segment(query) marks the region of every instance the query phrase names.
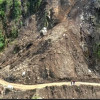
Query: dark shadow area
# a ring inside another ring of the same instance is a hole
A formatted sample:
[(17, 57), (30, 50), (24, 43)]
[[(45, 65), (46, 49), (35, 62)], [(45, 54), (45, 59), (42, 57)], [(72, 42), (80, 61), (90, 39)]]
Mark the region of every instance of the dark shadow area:
[(46, 41), (42, 43), (40, 41), (38, 48), (39, 46), (39, 48), (36, 53), (33, 53), (33, 55), (42, 54), (46, 52), (49, 48), (50, 47), (52, 46), (51, 41), (51, 39), (50, 39), (46, 40)]
[(44, 22), (46, 9), (45, 9), (47, 4), (49, 4), (45, 1), (43, 1), (38, 12), (36, 14), (37, 27), (38, 31), (40, 31), (43, 26), (44, 28)]
[[(82, 0), (77, 0), (77, 1), (74, 6), (71, 10), (69, 14), (68, 13), (67, 18), (72, 19), (74, 19), (76, 22), (78, 18), (78, 24), (80, 24), (80, 42), (83, 42), (84, 44), (83, 48), (84, 50), (83, 49), (84, 60), (85, 60), (87, 64), (89, 69), (93, 71), (95, 74), (99, 74), (100, 76), (100, 62), (99, 64), (100, 60), (100, 34), (99, 30), (100, 24), (100, 6), (97, 5), (100, 5), (100, 2), (97, 0), (86, 0), (80, 1)], [(83, 12), (83, 18), (82, 18), (80, 22), (80, 14), (81, 16)]]
[[(84, 14), (84, 18), (83, 25), (80, 29), (80, 33), (82, 37), (81, 36), (81, 41), (85, 43), (87, 48), (88, 48), (88, 51), (83, 51), (84, 57), (84, 58), (86, 61), (88, 65), (88, 68), (92, 70), (95, 74), (100, 74), (100, 63), (99, 65), (100, 58), (97, 56), (99, 56), (99, 52), (100, 48), (99, 50), (96, 50), (100, 47), (97, 47), (97, 45), (100, 41), (98, 37), (100, 37), (100, 35), (98, 31), (98, 26), (96, 25), (100, 25), (99, 23), (100, 13), (100, 8), (97, 7), (96, 9), (96, 2), (99, 2), (97, 1), (92, 0), (94, 1), (89, 0), (91, 1), (88, 0), (88, 8), (87, 5), (84, 5), (83, 10)], [(85, 46), (84, 47), (85, 49)]]
[(14, 76), (10, 76), (3, 79), (8, 82), (9, 82), (13, 83), (18, 79)]
[(30, 48), (32, 48), (30, 47), (34, 44), (32, 43), (28, 43), (26, 47), (26, 51), (27, 50)]
[[(42, 0), (21, 0), (21, 8), (22, 8), (22, 22), (23, 22), (23, 26), (28, 26), (28, 23), (30, 22), (30, 16), (34, 15), (35, 14), (37, 15), (38, 12), (40, 13), (40, 12), (44, 12), (42, 11), (44, 9), (43, 7), (44, 7), (44, 5)], [(43, 9), (41, 9), (42, 7)], [(41, 1), (41, 2), (40, 2)], [(27, 10), (26, 9), (27, 9)], [(26, 11), (25, 10), (26, 10)], [(41, 11), (40, 11), (41, 10)], [(38, 26), (38, 25), (37, 25)]]

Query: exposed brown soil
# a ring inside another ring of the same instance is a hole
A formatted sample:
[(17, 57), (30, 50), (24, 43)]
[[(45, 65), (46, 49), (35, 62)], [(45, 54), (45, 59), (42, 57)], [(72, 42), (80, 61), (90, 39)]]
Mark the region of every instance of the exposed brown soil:
[[(46, 36), (42, 37), (40, 36), (39, 29), (40, 29), (42, 25), (42, 20), (41, 22), (42, 17), (40, 12), (34, 15), (31, 15), (28, 20), (29, 22), (28, 26), (20, 28), (20, 32), (18, 38), (11, 43), (9, 43), (8, 47), (1, 53), (0, 54), (0, 78), (12, 83), (15, 83), (31, 85), (42, 83), (59, 82), (66, 81), (70, 81), (74, 79), (77, 81), (96, 82), (100, 82), (99, 74), (95, 69), (94, 60), (91, 56), (92, 52), (91, 51), (91, 42), (89, 38), (91, 34), (91, 32), (88, 28), (89, 24), (92, 27), (90, 23), (86, 20), (84, 20), (88, 22), (83, 22), (81, 18), (79, 17), (82, 15), (82, 11), (86, 14), (90, 8), (88, 9), (87, 5), (88, 6), (90, 7), (91, 1), (89, 0), (66, 0), (46, 0), (48, 4), (47, 3), (46, 9), (48, 10), (52, 8), (53, 8), (54, 13), (53, 18), (57, 21), (53, 28), (49, 29)], [(98, 87), (88, 86), (79, 86), (81, 87), (73, 86), (74, 87), (67, 86), (55, 87), (57, 86), (53, 87), (49, 87), (31, 92), (30, 91), (26, 92), (18, 91), (15, 93), (11, 91), (6, 95), (3, 96), (3, 98), (31, 98), (34, 93), (38, 93), (41, 98), (95, 98), (99, 98), (99, 89)], [(82, 43), (86, 43), (86, 47), (82, 48)], [(83, 25), (81, 31), (81, 24)], [(15, 54), (14, 51), (16, 50), (17, 47), (17, 50)], [(23, 76), (23, 72), (25, 72), (25, 75)], [(90, 92), (90, 95), (86, 95), (89, 94)], [(88, 92), (83, 92), (86, 91)]]

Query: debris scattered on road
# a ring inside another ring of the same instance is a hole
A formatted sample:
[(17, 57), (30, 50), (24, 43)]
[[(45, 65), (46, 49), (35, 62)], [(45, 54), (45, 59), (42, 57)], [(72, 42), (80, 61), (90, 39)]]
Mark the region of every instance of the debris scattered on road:
[(8, 85), (7, 88), (9, 89), (13, 89), (13, 86), (12, 85)]

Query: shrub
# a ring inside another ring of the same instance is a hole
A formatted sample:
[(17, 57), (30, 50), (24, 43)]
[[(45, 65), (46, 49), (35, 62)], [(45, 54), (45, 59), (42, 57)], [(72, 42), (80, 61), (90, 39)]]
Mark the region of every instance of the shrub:
[(2, 1), (2, 3), (0, 3), (0, 17), (3, 19), (5, 16), (6, 7), (7, 3), (6, 1)]
[(2, 4), (4, 1), (5, 0), (0, 0), (0, 4)]
[(95, 44), (94, 49), (93, 47), (94, 54), (96, 57), (96, 58), (100, 59), (100, 43), (96, 43), (98, 44)]
[(12, 38), (17, 38), (18, 36), (18, 29), (17, 31), (16, 27), (13, 27), (11, 31), (10, 36)]
[(0, 32), (0, 51), (4, 48), (5, 44), (5, 40), (4, 35), (3, 37), (1, 30)]
[(40, 97), (35, 95), (35, 96), (32, 97), (32, 99), (43, 99)]
[(41, 4), (42, 0), (36, 0), (35, 5), (34, 4), (35, 7), (36, 12), (39, 8)]
[(20, 47), (17, 45), (15, 45), (13, 52), (15, 54), (19, 52), (20, 51)]
[(48, 23), (49, 24), (47, 17), (48, 19), (48, 14), (49, 13), (45, 12), (44, 17), (44, 27), (48, 27)]
[(28, 3), (28, 5), (27, 5), (30, 12), (30, 14), (35, 13), (37, 12), (40, 7), (40, 6), (42, 2), (42, 0), (29, 0)]
[(18, 18), (21, 14), (21, 4), (19, 0), (14, 0), (13, 4), (11, 6), (11, 17), (14, 19)]
[(2, 10), (0, 10), (0, 16), (2, 19), (5, 15), (5, 12)]

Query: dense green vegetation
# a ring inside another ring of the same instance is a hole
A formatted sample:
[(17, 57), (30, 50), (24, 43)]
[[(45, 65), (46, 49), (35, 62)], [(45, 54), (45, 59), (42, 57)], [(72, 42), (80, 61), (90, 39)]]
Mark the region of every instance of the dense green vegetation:
[(4, 48), (5, 44), (5, 40), (4, 36), (0, 30), (0, 51)]
[(12, 18), (17, 19), (19, 16), (20, 18), (21, 12), (21, 2), (18, 0), (13, 0), (13, 4), (11, 6), (11, 14)]
[(41, 4), (42, 0), (28, 0), (27, 4), (28, 12), (29, 14), (33, 14), (37, 12), (38, 11)]
[(0, 31), (1, 29), (0, 34), (0, 49), (3, 49), (6, 45), (4, 44), (8, 42), (5, 41), (11, 41), (18, 37), (18, 33), (19, 29), (23, 26), (23, 21), (24, 23), (23, 19), (26, 20), (24, 19), (31, 15), (36, 13), (38, 11), (41, 4), (42, 0), (0, 0)]
[(0, 0), (0, 5), (3, 1), (5, 0)]
[(1, 3), (0, 6), (0, 16), (3, 20), (5, 16), (5, 14), (7, 2), (5, 1)]

